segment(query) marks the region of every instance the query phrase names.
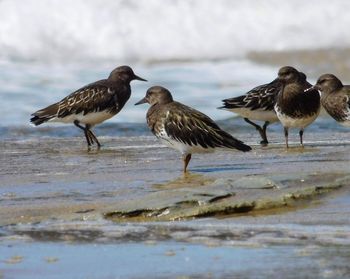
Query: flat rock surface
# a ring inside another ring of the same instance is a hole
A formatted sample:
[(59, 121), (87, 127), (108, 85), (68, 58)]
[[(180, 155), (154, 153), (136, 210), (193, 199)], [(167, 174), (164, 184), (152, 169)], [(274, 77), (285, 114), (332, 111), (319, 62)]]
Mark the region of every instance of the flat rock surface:
[[(188, 218), (215, 216), (223, 216), (229, 214), (249, 212), (255, 210), (261, 210), (276, 209), (296, 205), (297, 202), (307, 202), (311, 199), (316, 198), (321, 194), (347, 186), (350, 180), (350, 175), (326, 173), (321, 176), (316, 174), (312, 175), (301, 175), (296, 179), (294, 175), (284, 175), (267, 177), (262, 175), (248, 176), (234, 180), (221, 178), (217, 179), (212, 182), (208, 181), (201, 181), (205, 185), (200, 187), (171, 189), (161, 190), (136, 199), (120, 202), (114, 211), (106, 213), (105, 216), (112, 220), (121, 222), (134, 220), (141, 221), (170, 221)], [(164, 187), (169, 187), (169, 184), (165, 184)]]
[[(108, 216), (118, 216), (118, 212), (123, 213), (155, 209), (155, 216), (162, 214), (161, 220), (167, 220), (215, 214), (212, 210), (234, 212), (234, 207), (247, 212), (251, 208), (266, 208), (268, 203), (273, 207), (287, 205), (288, 195), (316, 192), (322, 188), (337, 188), (345, 185), (349, 174), (349, 141), (346, 133), (335, 133), (320, 142), (317, 134), (309, 134), (306, 138), (305, 148), (301, 148), (297, 142), (292, 142), (292, 147), (286, 151), (284, 144), (274, 143), (280, 134), (271, 134), (272, 142), (267, 148), (253, 143), (259, 138), (247, 143), (253, 145), (253, 151), (248, 153), (233, 151), (219, 151), (213, 154), (194, 154), (189, 167), (190, 174), (184, 176), (181, 171), (182, 163), (179, 153), (163, 146), (153, 137), (101, 138), (105, 144), (101, 151), (86, 151), (82, 138), (44, 138), (32, 140), (5, 140), (1, 142), (1, 186), (0, 225), (27, 222), (40, 222), (51, 218), (74, 219), (82, 212), (87, 211)], [(158, 211), (163, 209), (168, 211), (172, 208), (178, 210), (174, 215)], [(240, 138), (250, 138), (250, 134), (243, 134)], [(187, 212), (180, 213), (185, 207)], [(190, 209), (197, 211), (191, 214)]]
[[(271, 144), (265, 148), (256, 143), (260, 141), (254, 130), (246, 129), (236, 137), (244, 140), (254, 148), (250, 153), (219, 151), (213, 154), (195, 154), (190, 162), (188, 175), (183, 176), (180, 154), (162, 145), (153, 136), (99, 137), (103, 146), (100, 152), (85, 150), (84, 139), (80, 137), (62, 138), (53, 137), (4, 139), (0, 143), (0, 255), (0, 275), (16, 274), (13, 278), (36, 278), (31, 263), (46, 262), (40, 266), (42, 274), (51, 274), (68, 268), (70, 261), (79, 267), (94, 261), (101, 248), (108, 252), (99, 263), (112, 275), (117, 258), (119, 274), (134, 278), (152, 277), (154, 264), (167, 279), (185, 275), (194, 278), (226, 278), (230, 276), (258, 279), (260, 275), (275, 276), (282, 270), (290, 278), (297, 278), (293, 272), (296, 268), (306, 276), (312, 271), (312, 278), (347, 278), (349, 273), (350, 237), (350, 140), (347, 131), (305, 133), (305, 148), (299, 148), (297, 133), (291, 133), (291, 149), (285, 150), (282, 133), (273, 129), (270, 133)], [(33, 271), (32, 275), (20, 276), (17, 267)], [(124, 259), (130, 259), (142, 269), (140, 274), (129, 262), (122, 264)], [(259, 263), (250, 261), (251, 257), (260, 257)], [(207, 272), (199, 268), (203, 262), (208, 268)], [(77, 250), (80, 256), (73, 258)], [(78, 272), (76, 278), (84, 278)]]

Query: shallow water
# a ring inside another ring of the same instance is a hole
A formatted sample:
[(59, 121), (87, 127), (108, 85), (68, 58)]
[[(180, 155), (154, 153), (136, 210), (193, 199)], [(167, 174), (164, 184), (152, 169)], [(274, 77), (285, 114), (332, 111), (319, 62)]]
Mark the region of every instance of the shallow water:
[(143, 278), (180, 278), (221, 278), (234, 277), (257, 278), (271, 277), (278, 278), (348, 278), (349, 272), (350, 237), (349, 210), (349, 189), (333, 194), (326, 199), (317, 200), (304, 209), (249, 216), (243, 215), (221, 219), (209, 218), (188, 222), (128, 224), (113, 224), (100, 219), (93, 218), (89, 221), (89, 212), (80, 213), (86, 216), (86, 219), (67, 221), (53, 219), (46, 222), (27, 224), (20, 224), (4, 227), (0, 233), (0, 271), (4, 278)]
[(29, 0), (28, 5), (24, 8), (20, 0), (0, 1), (0, 110), (2, 114), (1, 128), (15, 125), (27, 126), (31, 113), (61, 99), (78, 88), (93, 81), (104, 78), (118, 65), (130, 64), (138, 75), (148, 79), (148, 83), (132, 82), (133, 95), (123, 111), (108, 123), (144, 122), (146, 108), (132, 106), (144, 95), (147, 88), (156, 84), (164, 85), (174, 93), (175, 99), (197, 108), (215, 119), (226, 119), (230, 113), (214, 109), (221, 105), (221, 99), (239, 95), (258, 85), (272, 81), (281, 66), (291, 65), (306, 73), (312, 83), (323, 72), (332, 72), (338, 75), (345, 83), (349, 82), (349, 62), (347, 58), (349, 52), (350, 42), (346, 31), (339, 26), (349, 26), (349, 1), (337, 0), (331, 5), (325, 0), (279, 2), (275, 0), (257, 1), (233, 1), (219, 0), (214, 8), (208, 0), (204, 2), (142, 1), (122, 1), (104, 0), (102, 6), (99, 1), (77, 1), (72, 4), (67, 0), (57, 1)]
[[(294, 275), (296, 270), (305, 277), (314, 276), (320, 278), (344, 278), (350, 270), (344, 258), (349, 252), (348, 248), (342, 247), (317, 247), (309, 245), (304, 247), (292, 247), (286, 246), (272, 247), (254, 247), (246, 248), (237, 246), (229, 247), (211, 247), (200, 245), (175, 242), (155, 243), (98, 244), (73, 244), (47, 243), (35, 244), (25, 242), (16, 244), (12, 247), (0, 248), (1, 254), (21, 255), (20, 264), (1, 264), (3, 273), (8, 278), (66, 278), (184, 278), (217, 278), (238, 277), (261, 278), (271, 276), (275, 278), (286, 278), (296, 278)], [(103, 257), (103, 261), (96, 262), (97, 257)], [(9, 262), (15, 258), (4, 259)], [(33, 254), (33, 249), (37, 249), (37, 253)], [(21, 271), (14, 267), (21, 266)], [(268, 271), (266, 265), (270, 266)]]

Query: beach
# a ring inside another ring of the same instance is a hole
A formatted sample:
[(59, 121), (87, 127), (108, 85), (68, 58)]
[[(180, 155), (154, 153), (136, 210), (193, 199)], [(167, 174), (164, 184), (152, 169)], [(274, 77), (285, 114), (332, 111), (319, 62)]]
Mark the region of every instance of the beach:
[[(224, 99), (242, 95), (256, 86), (274, 81), (281, 66), (289, 65), (305, 73), (309, 82), (314, 84), (322, 73), (334, 73), (345, 84), (350, 84), (349, 37), (343, 26), (349, 26), (349, 1), (337, 0), (331, 5), (325, 0), (279, 2), (274, 0), (258, 1), (201, 1), (153, 1), (145, 0), (113, 1), (28, 0), (25, 6), (20, 0), (2, 0), (0, 4), (0, 109), (2, 116), (0, 123), (0, 279), (25, 278), (177, 278), (350, 278), (350, 272), (350, 135), (349, 129), (340, 125), (323, 110), (315, 122), (305, 129), (303, 149), (299, 144), (298, 130), (291, 129), (289, 135), (290, 149), (286, 149), (281, 123), (271, 124), (266, 131), (270, 144), (261, 147), (259, 133), (236, 114), (218, 108)], [(224, 130), (253, 148), (249, 153), (222, 149), (210, 154), (193, 154), (186, 176), (182, 172), (183, 162), (179, 153), (161, 144), (146, 125), (147, 105), (134, 106), (145, 94), (148, 88), (159, 84), (169, 89), (175, 99), (208, 115)], [(32, 113), (58, 101), (86, 84), (106, 78), (119, 65), (129, 65), (139, 77), (146, 78), (148, 82), (132, 81), (131, 97), (118, 115), (92, 128), (102, 145), (99, 151), (94, 148), (88, 152), (83, 132), (73, 125), (49, 123), (34, 127), (29, 122)]]
[[(305, 148), (299, 147), (297, 135), (291, 135), (291, 149), (285, 150), (280, 125), (273, 125), (270, 135), (272, 143), (266, 148), (257, 144), (259, 138), (254, 130), (244, 127), (241, 119), (235, 118), (224, 121), (224, 126), (241, 130), (240, 138), (248, 138), (253, 150), (247, 153), (219, 151), (213, 154), (194, 155), (189, 168), (190, 173), (184, 177), (181, 170), (182, 162), (178, 153), (162, 145), (145, 131), (145, 135), (124, 137), (101, 137), (102, 151), (86, 151), (83, 137), (62, 138), (52, 137), (37, 137), (17, 140), (9, 139), (1, 142), (1, 203), (0, 207), (1, 233), (1, 253), (0, 269), (4, 278), (35, 278), (38, 271), (42, 277), (107, 278), (184, 278), (225, 278), (230, 275), (256, 278), (271, 276), (279, 278), (282, 270), (290, 278), (310, 277), (315, 278), (331, 277), (346, 278), (350, 272), (348, 267), (350, 243), (349, 201), (350, 197), (348, 155), (350, 143), (346, 131), (341, 128), (331, 133), (324, 131), (332, 119), (322, 118), (305, 132)], [(100, 272), (92, 267), (103, 266)], [(54, 276), (56, 270), (60, 270), (60, 275)], [(121, 265), (125, 259), (133, 260)], [(250, 257), (259, 259), (251, 262)], [(292, 273), (298, 267), (298, 274)], [(336, 254), (337, 262), (332, 260)], [(92, 263), (86, 268), (86, 262)]]

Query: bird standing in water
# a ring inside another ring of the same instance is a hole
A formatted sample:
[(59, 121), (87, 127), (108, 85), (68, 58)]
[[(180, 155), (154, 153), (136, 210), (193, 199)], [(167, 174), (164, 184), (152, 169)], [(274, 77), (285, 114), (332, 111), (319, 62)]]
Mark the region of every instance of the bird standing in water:
[(188, 164), (191, 159), (191, 153), (201, 153), (212, 152), (217, 148), (224, 148), (235, 149), (246, 152), (251, 150), (251, 147), (236, 139), (226, 132), (220, 129), (214, 121), (204, 114), (192, 108), (173, 100), (171, 93), (166, 88), (159, 86), (155, 86), (148, 89), (145, 97), (134, 105), (149, 103), (150, 107), (147, 113), (147, 123), (153, 134), (168, 146), (181, 152), (183, 160), (183, 172), (186, 173)]
[[(274, 106), (276, 101), (276, 97), (278, 93), (282, 87), (282, 83), (277, 79), (272, 81), (272, 82), (258, 86), (252, 89), (245, 94), (240, 96), (222, 100), (224, 105), (218, 109), (224, 109), (238, 114), (238, 115), (242, 116), (245, 121), (256, 128), (260, 135), (263, 140), (259, 143), (266, 146), (268, 143), (268, 138), (267, 140), (266, 130), (269, 124), (279, 121), (279, 120), (274, 110)], [(264, 121), (264, 125), (262, 127), (252, 121), (253, 120)]]
[(51, 122), (74, 123), (74, 125), (83, 130), (87, 143), (89, 149), (96, 142), (98, 150), (101, 145), (91, 129), (95, 125), (101, 123), (117, 114), (124, 106), (130, 97), (131, 93), (130, 81), (135, 80), (147, 81), (146, 80), (134, 74), (133, 70), (128, 66), (120, 66), (113, 70), (107, 79), (100, 80), (82, 87), (64, 98), (60, 101), (38, 111), (32, 114), (31, 123), (37, 126), (45, 122)]
[(288, 140), (288, 134), (289, 128), (299, 128), (300, 143), (303, 147), (303, 135), (304, 129), (316, 119), (320, 111), (320, 96), (317, 90), (311, 90), (308, 92), (304, 92), (306, 89), (311, 87), (311, 84), (306, 81), (306, 76), (297, 71), (294, 67), (286, 66), (280, 69), (278, 73), (278, 78), (282, 84), (282, 88), (278, 94), (275, 106), (275, 110), (278, 117), (284, 128), (285, 139), (287, 148), (289, 147)]
[(319, 90), (321, 93), (321, 104), (330, 115), (332, 117), (338, 122), (344, 126), (350, 127), (350, 85), (343, 85), (341, 81), (333, 74), (325, 74), (320, 76), (315, 85), (306, 91), (313, 89)]

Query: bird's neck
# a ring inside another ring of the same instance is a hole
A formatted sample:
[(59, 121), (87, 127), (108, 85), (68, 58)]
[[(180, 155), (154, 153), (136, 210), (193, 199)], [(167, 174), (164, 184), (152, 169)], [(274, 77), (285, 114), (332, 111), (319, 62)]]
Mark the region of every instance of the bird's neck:
[(284, 84), (280, 93), (278, 97), (280, 98), (278, 99), (289, 99), (293, 98), (298, 95), (303, 91), (302, 86), (298, 83), (286, 83), (288, 84)]

